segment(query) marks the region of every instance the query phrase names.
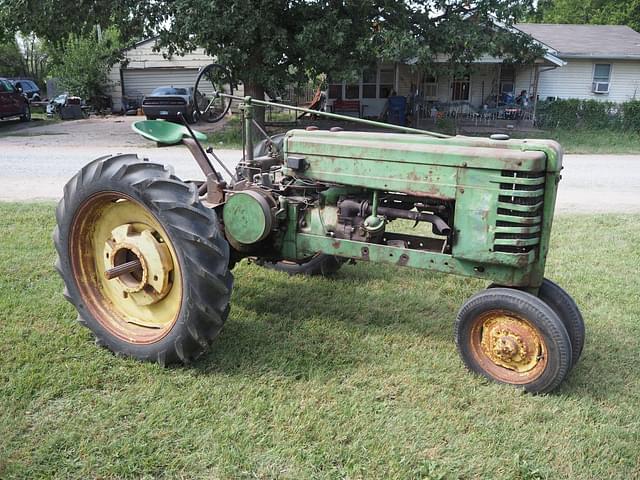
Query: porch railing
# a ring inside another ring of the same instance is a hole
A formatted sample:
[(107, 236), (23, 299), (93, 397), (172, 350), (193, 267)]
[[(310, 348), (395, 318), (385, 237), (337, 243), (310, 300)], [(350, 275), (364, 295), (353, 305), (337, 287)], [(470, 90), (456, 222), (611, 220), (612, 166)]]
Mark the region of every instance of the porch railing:
[(467, 101), (459, 101), (445, 102), (426, 100), (418, 98), (414, 103), (414, 113), (413, 117), (415, 122), (422, 123), (446, 118), (473, 121), (476, 125), (485, 124), (489, 124), (497, 120), (526, 120), (533, 121), (534, 117), (533, 105), (524, 106), (515, 104), (504, 104), (493, 107), (478, 107), (474, 106)]

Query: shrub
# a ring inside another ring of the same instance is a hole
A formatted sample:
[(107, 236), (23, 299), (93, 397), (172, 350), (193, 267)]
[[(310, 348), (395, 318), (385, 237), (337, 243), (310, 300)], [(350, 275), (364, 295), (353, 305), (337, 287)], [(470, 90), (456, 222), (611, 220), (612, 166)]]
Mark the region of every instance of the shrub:
[(561, 100), (539, 102), (537, 109), (537, 124), (542, 128), (592, 129), (614, 128), (637, 129), (640, 125), (640, 101), (633, 101), (621, 104), (611, 102), (592, 100), (567, 99)]
[(634, 100), (622, 104), (622, 122), (625, 129), (630, 130), (636, 131), (640, 131), (640, 100)]
[(54, 59), (50, 72), (53, 77), (59, 78), (61, 87), (68, 90), (70, 94), (79, 96), (86, 99), (101, 95), (108, 84), (108, 74), (113, 64), (120, 58), (122, 45), (117, 30), (109, 29), (104, 32), (103, 38), (99, 40), (95, 33), (84, 36), (78, 36), (71, 34), (62, 46), (53, 51)]

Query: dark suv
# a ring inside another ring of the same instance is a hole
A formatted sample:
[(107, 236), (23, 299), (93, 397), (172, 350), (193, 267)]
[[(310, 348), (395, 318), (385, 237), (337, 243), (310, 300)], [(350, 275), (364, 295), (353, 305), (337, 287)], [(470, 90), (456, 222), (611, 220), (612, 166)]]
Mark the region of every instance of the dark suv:
[(15, 117), (19, 117), (23, 121), (28, 121), (32, 118), (28, 101), (23, 95), (21, 88), (17, 88), (9, 81), (3, 78), (0, 78), (0, 118)]
[(31, 80), (27, 79), (12, 79), (11, 81), (16, 88), (18, 87), (22, 88), (24, 95), (31, 101), (41, 101), (41, 92), (39, 88), (35, 82)]

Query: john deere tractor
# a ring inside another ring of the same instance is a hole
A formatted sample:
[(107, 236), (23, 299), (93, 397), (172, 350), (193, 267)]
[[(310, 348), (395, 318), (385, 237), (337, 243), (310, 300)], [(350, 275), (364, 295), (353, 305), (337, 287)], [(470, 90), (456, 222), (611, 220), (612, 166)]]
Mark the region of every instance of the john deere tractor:
[[(244, 156), (235, 169), (227, 167), (212, 150), (201, 147), (205, 137), (188, 126), (161, 121), (138, 121), (133, 128), (148, 139), (165, 144), (185, 143), (204, 174), (201, 181), (183, 181), (167, 166), (132, 155), (106, 155), (87, 164), (67, 184), (56, 212), (57, 222), (54, 238), (59, 257), (57, 266), (66, 286), (64, 296), (77, 308), (80, 323), (92, 330), (97, 343), (121, 355), (167, 364), (193, 361), (204, 353), (221, 330), (229, 314), (234, 264), (246, 258), (283, 271), (330, 274), (349, 259), (449, 273), (487, 280), (490, 286), (464, 302), (455, 319), (454, 338), (464, 364), (472, 371), (499, 382), (513, 385), (534, 393), (549, 392), (558, 386), (577, 362), (584, 344), (584, 323), (577, 305), (563, 289), (543, 276), (562, 161), (562, 149), (555, 141), (453, 137), (361, 119), (354, 120), (378, 128), (393, 127), (394, 133), (344, 131), (339, 129), (295, 129), (271, 139), (253, 119), (254, 109), (276, 104), (215, 90), (201, 113), (211, 112), (215, 102), (226, 102), (215, 115), (222, 117), (232, 100), (237, 100), (244, 124)], [(393, 221), (430, 225), (425, 234), (400, 234), (389, 227)], [(294, 107), (298, 111), (345, 121), (353, 118)], [(256, 132), (265, 134), (262, 143), (255, 143)], [(213, 167), (212, 159), (219, 163), (225, 174)]]

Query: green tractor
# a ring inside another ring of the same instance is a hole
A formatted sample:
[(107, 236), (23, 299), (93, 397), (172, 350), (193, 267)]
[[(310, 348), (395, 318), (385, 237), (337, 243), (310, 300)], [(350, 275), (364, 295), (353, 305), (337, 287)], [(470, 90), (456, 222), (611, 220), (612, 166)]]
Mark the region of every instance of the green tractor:
[[(56, 211), (57, 221), (54, 238), (58, 254), (57, 268), (65, 282), (65, 296), (78, 310), (79, 321), (93, 332), (98, 343), (118, 354), (163, 364), (191, 362), (202, 355), (220, 332), (229, 314), (234, 265), (244, 258), (291, 273), (334, 273), (347, 259), (437, 271), (488, 280), (491, 286), (465, 301), (455, 320), (455, 342), (464, 363), (471, 371), (533, 393), (549, 392), (558, 386), (577, 362), (584, 344), (584, 323), (577, 305), (563, 289), (543, 276), (563, 155), (560, 145), (552, 141), (451, 137), (394, 125), (398, 133), (295, 129), (278, 138), (269, 138), (253, 119), (254, 109), (274, 104), (215, 91), (212, 98), (225, 101), (222, 116), (233, 98), (241, 101), (245, 143), (243, 159), (232, 172), (210, 149), (205, 151), (199, 142), (206, 137), (187, 126), (161, 121), (141, 121), (133, 128), (149, 139), (166, 144), (184, 142), (203, 171), (203, 181), (186, 182), (176, 177), (170, 167), (128, 154), (102, 157), (86, 165), (68, 182)], [(388, 227), (396, 220), (428, 224), (428, 234), (401, 234)], [(311, 110), (312, 114), (344, 120), (355, 119)], [(262, 144), (254, 145), (255, 130), (266, 135)], [(226, 172), (226, 179), (210, 162), (214, 158)], [(380, 127), (390, 126), (358, 118), (354, 120)]]

